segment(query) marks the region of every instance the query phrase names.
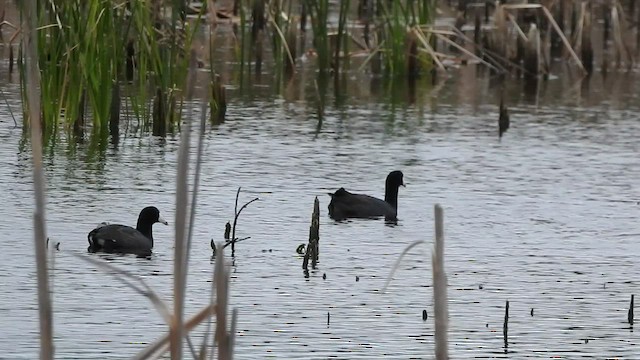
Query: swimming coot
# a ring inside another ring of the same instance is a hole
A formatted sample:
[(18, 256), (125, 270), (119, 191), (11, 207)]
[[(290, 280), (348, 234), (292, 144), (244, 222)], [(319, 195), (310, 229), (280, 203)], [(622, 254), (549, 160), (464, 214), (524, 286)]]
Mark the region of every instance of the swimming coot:
[(144, 208), (139, 215), (136, 228), (124, 225), (116, 224), (110, 224), (98, 226), (88, 234), (89, 252), (126, 253), (131, 253), (141, 255), (150, 255), (153, 247), (152, 225), (157, 223), (169, 224), (160, 215), (159, 211), (156, 207), (150, 206)]
[(386, 219), (395, 220), (397, 216), (397, 210), (398, 190), (400, 186), (405, 186), (403, 179), (403, 173), (400, 171), (393, 171), (388, 174), (386, 179), (384, 200), (379, 199), (365, 194), (355, 194), (348, 191), (343, 188), (338, 189), (335, 193), (329, 193), (331, 200), (328, 207), (330, 217), (335, 220), (340, 220), (348, 218), (372, 218), (384, 216)]

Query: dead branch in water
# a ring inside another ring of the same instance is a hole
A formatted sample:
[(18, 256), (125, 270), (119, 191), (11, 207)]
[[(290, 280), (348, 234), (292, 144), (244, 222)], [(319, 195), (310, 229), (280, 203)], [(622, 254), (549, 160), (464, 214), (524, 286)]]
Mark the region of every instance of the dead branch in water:
[[(237, 243), (251, 238), (252, 237), (238, 238), (236, 236), (236, 232), (237, 222), (239, 217), (241, 213), (247, 206), (256, 201), (261, 200), (257, 197), (242, 205), (238, 211), (238, 207), (239, 195), (241, 191), (241, 187), (239, 187), (236, 194), (234, 213), (234, 219), (232, 227), (228, 221), (225, 227), (225, 236), (224, 234), (225, 241), (222, 245), (223, 249), (224, 248), (231, 245), (232, 256), (235, 256), (235, 244)], [(216, 254), (217, 247), (214, 240), (212, 239), (210, 244), (215, 256)]]

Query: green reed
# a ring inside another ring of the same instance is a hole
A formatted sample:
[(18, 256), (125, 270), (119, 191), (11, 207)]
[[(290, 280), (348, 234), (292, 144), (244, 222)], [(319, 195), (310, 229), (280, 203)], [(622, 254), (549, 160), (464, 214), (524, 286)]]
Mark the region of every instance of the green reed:
[[(48, 0), (36, 0), (38, 48), (38, 61), (41, 72), (41, 104), (42, 122), (45, 135), (55, 135), (60, 126), (69, 132), (73, 130), (76, 135), (82, 135), (85, 123), (85, 106), (91, 115), (93, 134), (101, 138), (112, 129), (117, 129), (118, 115), (111, 113), (120, 109), (119, 88), (123, 80), (132, 81), (126, 99), (132, 104), (133, 113), (146, 126), (154, 114), (159, 115), (154, 122), (154, 131), (162, 136), (168, 128), (179, 121), (189, 57), (192, 39), (200, 24), (200, 17), (190, 20), (186, 18), (184, 2), (177, 0), (165, 2), (149, 2), (114, 0), (78, 1)], [(20, 65), (22, 89), (26, 88), (24, 67)], [(156, 112), (150, 106), (152, 94), (156, 94)], [(23, 89), (23, 99), (27, 102), (27, 95)]]
[[(171, 126), (179, 123), (182, 108), (179, 104), (184, 95), (184, 91), (190, 58), (189, 52), (194, 36), (201, 22), (200, 15), (192, 22), (187, 21), (184, 13), (183, 2), (175, 0), (168, 5), (162, 5), (158, 3), (149, 4), (145, 2), (131, 2), (132, 22), (133, 33), (131, 39), (136, 50), (136, 70), (134, 74), (134, 81), (136, 94), (130, 98), (135, 113), (138, 119), (143, 121), (146, 128), (149, 124), (149, 120), (153, 120), (153, 133), (157, 135), (164, 135)], [(153, 106), (148, 100), (153, 93)]]
[[(235, 49), (236, 53), (236, 57), (239, 64), (239, 83), (241, 89), (244, 83), (244, 77), (248, 54), (247, 53), (247, 19), (243, 4), (239, 4), (239, 0), (235, 0), (234, 7), (237, 3), (237, 8), (239, 15), (239, 37), (240, 41), (236, 43)], [(213, 48), (210, 48), (210, 61), (213, 61)]]
[(317, 56), (317, 63), (319, 74), (326, 74), (330, 71), (331, 65), (331, 55), (329, 37), (329, 26), (328, 22), (329, 8), (329, 0), (304, 0), (309, 17), (311, 21), (311, 25), (313, 34), (313, 43)]
[(85, 96), (91, 111), (95, 129), (100, 129), (108, 122), (111, 105), (111, 93), (122, 52), (118, 39), (121, 32), (123, 15), (122, 7), (114, 6), (108, 1), (81, 2), (49, 1), (37, 1), (38, 45), (38, 61), (41, 71), (41, 104), (42, 122), (46, 134), (55, 133), (59, 124), (68, 130), (84, 123), (83, 109)]
[[(210, 122), (213, 124), (219, 124), (223, 122), (226, 112), (226, 99), (225, 88), (220, 75), (216, 73), (214, 62), (215, 54), (214, 54), (216, 34), (217, 24), (213, 23), (208, 27), (209, 31), (207, 35), (208, 45), (209, 75), (209, 100)], [(216, 16), (213, 8), (208, 8), (210, 20)]]
[(418, 28), (430, 25), (433, 21), (434, 7), (435, 5), (433, 0), (412, 1), (397, 1), (377, 0), (377, 12), (376, 25), (378, 34), (379, 50), (382, 54), (383, 70), (387, 76), (407, 75), (410, 71), (411, 59), (417, 55), (419, 49), (412, 50), (412, 47), (416, 46), (414, 37), (415, 33), (412, 28)]
[(340, 2), (338, 26), (333, 49), (334, 53), (333, 67), (336, 74), (341, 70), (340, 63), (341, 55), (341, 51), (345, 59), (348, 59), (348, 48), (347, 17), (350, 4), (350, 0), (344, 0)]
[(270, 25), (272, 44), (272, 49), (275, 66), (275, 74), (277, 87), (281, 83), (283, 72), (288, 78), (293, 74), (297, 55), (297, 46), (296, 42), (298, 37), (297, 19), (293, 12), (293, 1), (273, 0), (269, 2), (268, 10), (268, 24)]

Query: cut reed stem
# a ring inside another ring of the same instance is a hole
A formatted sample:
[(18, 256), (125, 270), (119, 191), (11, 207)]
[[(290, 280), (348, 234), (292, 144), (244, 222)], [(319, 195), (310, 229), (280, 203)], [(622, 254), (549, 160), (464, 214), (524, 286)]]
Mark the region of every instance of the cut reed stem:
[(435, 328), (435, 352), (437, 360), (445, 360), (449, 359), (448, 350), (448, 341), (447, 337), (448, 327), (447, 279), (444, 267), (444, 239), (443, 208), (438, 204), (434, 205), (435, 217), (435, 251), (432, 258), (434, 296)]
[(37, 291), (40, 331), (40, 360), (54, 359), (52, 311), (47, 264), (47, 257), (46, 244), (45, 181), (42, 158), (42, 133), (40, 113), (40, 92), (38, 88), (40, 80), (40, 73), (37, 61), (38, 57), (37, 28), (36, 12), (37, 1), (31, 0), (22, 4), (26, 9), (26, 24), (24, 24), (25, 34), (23, 38), (23, 45), (26, 50), (27, 86), (27, 98), (29, 110), (29, 120), (32, 150), (34, 193), (35, 198), (34, 227), (34, 240), (37, 281)]

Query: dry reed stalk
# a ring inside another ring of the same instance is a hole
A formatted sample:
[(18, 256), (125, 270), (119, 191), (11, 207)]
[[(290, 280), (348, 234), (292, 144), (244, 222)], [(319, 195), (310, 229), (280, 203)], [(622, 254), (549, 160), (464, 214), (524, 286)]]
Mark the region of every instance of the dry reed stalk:
[[(268, 21), (276, 32), (281, 41), (286, 53), (287, 57), (285, 62), (285, 66), (290, 66), (292, 71), (295, 64), (296, 49), (295, 48), (295, 39), (296, 35), (295, 31), (296, 27), (294, 21), (294, 19), (289, 17), (286, 13), (276, 14), (274, 15), (270, 13), (267, 13)], [(290, 23), (287, 26), (286, 34), (279, 26), (275, 16), (280, 16), (286, 21)]]
[(27, 23), (23, 27), (25, 34), (23, 38), (27, 61), (27, 85), (29, 113), (29, 119), (32, 150), (34, 193), (35, 198), (34, 225), (34, 240), (37, 282), (37, 293), (39, 313), (40, 345), (40, 360), (54, 358), (53, 336), (52, 309), (50, 296), (47, 264), (45, 210), (45, 180), (42, 161), (42, 132), (40, 114), (40, 93), (38, 88), (40, 80), (37, 49), (37, 23), (36, 14), (37, 4), (36, 0), (30, 0), (24, 4), (26, 12)]
[(501, 56), (505, 58), (509, 58), (508, 54), (507, 39), (507, 13), (504, 6), (497, 6), (495, 10), (493, 15), (495, 28), (496, 28), (492, 35), (492, 49), (496, 52)]
[(593, 69), (593, 47), (591, 35), (592, 29), (592, 15), (587, 3), (581, 3), (578, 12), (574, 11), (575, 24), (572, 35), (575, 49), (580, 52), (582, 61), (588, 74), (592, 73)]
[(447, 71), (444, 65), (440, 59), (437, 53), (429, 43), (428, 39), (424, 36), (418, 36), (421, 32), (420, 27), (416, 26), (409, 29), (409, 33), (413, 33), (422, 45), (424, 49), (418, 49), (421, 51), (425, 52), (430, 55), (430, 56), (439, 69), (443, 71)]
[(553, 16), (545, 6), (538, 4), (504, 4), (506, 5), (499, 5), (505, 9), (513, 9), (517, 10), (522, 9), (541, 9), (543, 13), (546, 17), (549, 22), (557, 33), (560, 38), (573, 59), (574, 59), (580, 69), (586, 74), (587, 72), (582, 63), (580, 59), (574, 51), (571, 45), (559, 26), (553, 17)]
[[(174, 310), (171, 335), (171, 351), (172, 359), (182, 359), (182, 345), (184, 313), (184, 302), (187, 280), (189, 258), (191, 246), (192, 234), (195, 217), (203, 150), (206, 118), (206, 104), (202, 103), (196, 161), (195, 177), (193, 187), (190, 211), (187, 211), (188, 203), (188, 184), (190, 140), (191, 124), (191, 116), (187, 116), (187, 120), (181, 135), (181, 143), (178, 156), (177, 186), (176, 193), (176, 228), (174, 264)], [(192, 48), (190, 56), (190, 62), (186, 98), (190, 99), (195, 88), (196, 62), (196, 52)]]
[[(430, 30), (428, 31), (439, 39), (445, 42), (454, 47), (460, 51), (474, 60), (479, 62), (495, 70), (500, 70), (493, 65), (477, 56), (466, 49), (459, 44), (449, 38), (451, 36), (459, 36), (459, 32), (457, 31)], [(461, 39), (465, 40), (464, 38)]]
[(624, 15), (624, 10), (618, 0), (613, 3), (611, 10), (611, 19), (614, 43), (616, 51), (616, 61), (618, 66), (620, 66), (623, 58), (629, 68), (633, 67), (633, 59), (630, 48), (624, 38), (623, 33), (628, 27)]
[(188, 183), (187, 179), (188, 173), (190, 134), (191, 128), (190, 121), (186, 121), (181, 133), (180, 147), (178, 153), (178, 167), (177, 172), (176, 195), (175, 236), (174, 259), (174, 311), (171, 324), (171, 360), (182, 359), (182, 350), (183, 322), (185, 283), (186, 279), (185, 268), (186, 238), (188, 194)]
[[(464, 33), (457, 29), (453, 28), (453, 30), (461, 40), (462, 39), (474, 48), (477, 52), (482, 54), (484, 58), (485, 57), (492, 61), (490, 63), (474, 54), (476, 59), (481, 59), (483, 63), (490, 64), (489, 66), (493, 69), (502, 72), (507, 72), (507, 69), (495, 59), (499, 59), (507, 64), (508, 59), (503, 58), (498, 54), (486, 48), (479, 45), (478, 46), (479, 42), (472, 40), (464, 34)], [(522, 68), (517, 64), (510, 64), (517, 68)]]
[[(435, 330), (435, 350), (436, 360), (448, 360), (448, 314), (447, 279), (444, 267), (444, 237), (443, 208), (438, 204), (434, 205), (435, 219), (435, 242), (434, 253), (432, 253), (432, 265), (434, 296)], [(389, 275), (386, 280), (381, 292), (385, 292), (389, 284), (403, 257), (415, 246), (426, 243), (423, 239), (412, 243), (405, 248), (394, 264)]]
[[(216, 253), (214, 280), (216, 291), (216, 318), (215, 343), (218, 347), (218, 360), (230, 360), (234, 357), (231, 351), (233, 338), (227, 331), (227, 315), (229, 291), (229, 272), (225, 265), (223, 254), (223, 246), (219, 244), (221, 250)], [(236, 326), (232, 324), (232, 329)]]
[(199, 186), (202, 163), (202, 157), (204, 146), (204, 137), (206, 129), (206, 124), (207, 104), (203, 102), (200, 109), (201, 113), (199, 132), (197, 150), (194, 184), (190, 211), (189, 224), (187, 236), (187, 248), (184, 273), (186, 278), (188, 271), (189, 256), (191, 247), (197, 202), (197, 195), (199, 190)]
[[(137, 360), (146, 360), (152, 358), (160, 358), (168, 349), (170, 343), (171, 333), (165, 335), (151, 344), (132, 359)], [(184, 324), (184, 331), (189, 332), (205, 320), (209, 319), (216, 310), (215, 304), (210, 304), (190, 318)]]
[(434, 205), (435, 217), (435, 250), (432, 256), (432, 266), (433, 276), (434, 298), (435, 326), (435, 352), (437, 360), (445, 360), (449, 359), (448, 350), (448, 336), (447, 338), (448, 326), (447, 279), (444, 267), (444, 239), (443, 208), (438, 204)]
[(538, 30), (536, 25), (532, 23), (528, 32), (527, 37), (527, 41), (525, 45), (524, 58), (524, 66), (526, 71), (525, 78), (533, 79), (537, 77), (540, 73), (541, 51), (541, 46), (540, 33)]

